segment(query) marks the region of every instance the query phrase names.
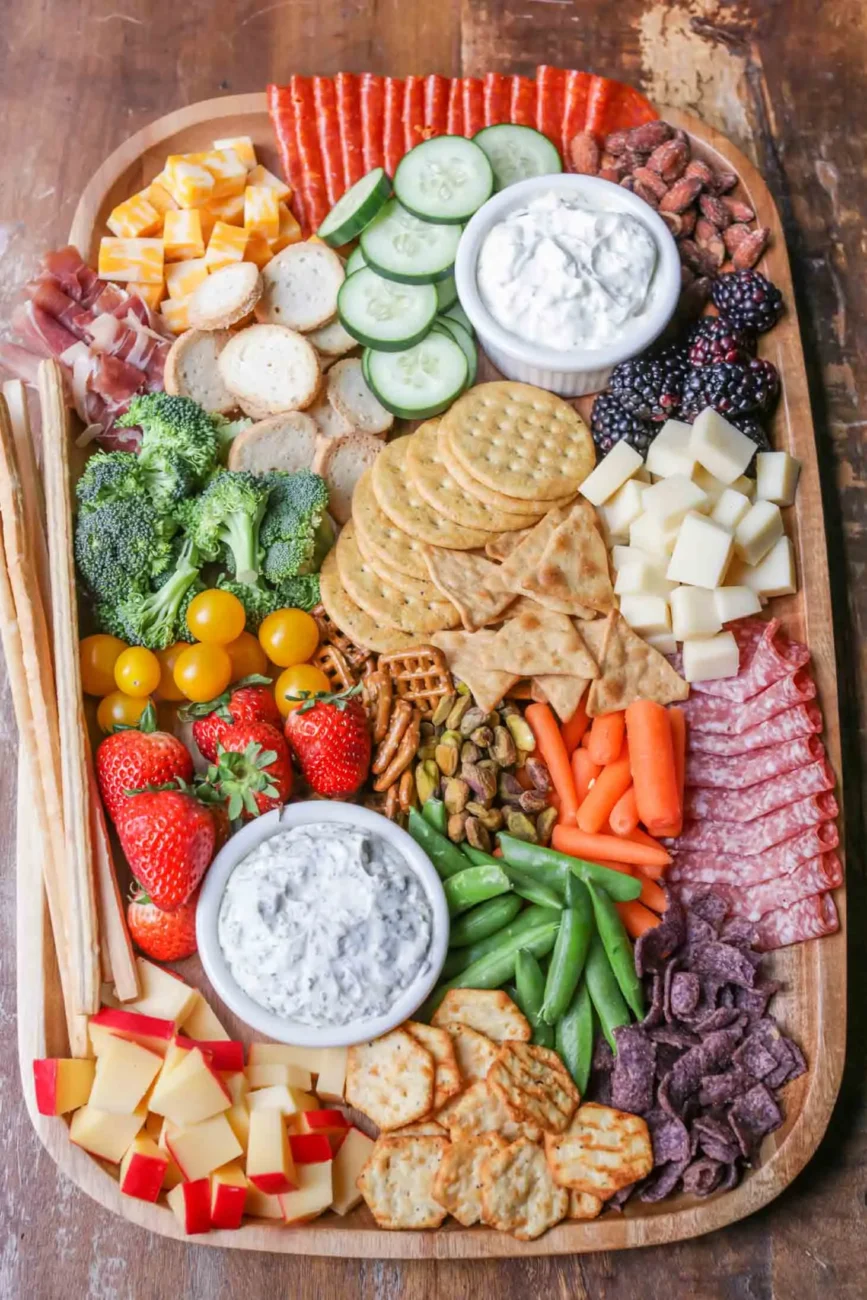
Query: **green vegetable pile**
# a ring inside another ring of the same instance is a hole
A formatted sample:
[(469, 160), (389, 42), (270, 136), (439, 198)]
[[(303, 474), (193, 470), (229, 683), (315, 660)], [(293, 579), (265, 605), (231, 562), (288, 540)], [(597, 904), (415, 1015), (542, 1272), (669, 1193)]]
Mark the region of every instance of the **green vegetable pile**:
[(155, 393), (136, 396), (118, 425), (143, 428), (139, 453), (98, 451), (90, 458), (76, 488), (78, 511), (75, 532), (75, 557), (80, 577), (93, 601), (96, 627), (133, 644), (160, 651), (178, 640), (191, 640), (185, 620), (187, 606), (198, 592), (215, 585), (233, 592), (245, 607), (248, 627), (255, 630), (267, 614), (284, 606), (311, 610), (319, 601), (319, 567), (334, 538), (327, 512), (328, 494), (323, 478), (307, 470), (256, 475), (224, 469), (219, 461), (235, 427), (186, 397)]

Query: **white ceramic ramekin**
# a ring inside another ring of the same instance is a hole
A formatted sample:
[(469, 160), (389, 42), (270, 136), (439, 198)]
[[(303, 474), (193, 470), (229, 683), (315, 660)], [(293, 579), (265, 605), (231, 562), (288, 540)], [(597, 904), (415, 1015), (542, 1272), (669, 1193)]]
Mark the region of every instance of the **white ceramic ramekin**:
[[(664, 330), (676, 307), (681, 285), (680, 259), (675, 241), (659, 215), (642, 200), (621, 187), (601, 179), (574, 174), (557, 174), (532, 178), (512, 185), (495, 195), (474, 214), (461, 237), (454, 269), (459, 299), (477, 333), (482, 348), (503, 376), (572, 397), (603, 389), (614, 365), (645, 350)], [(477, 283), (477, 264), (482, 242), (492, 226), (539, 195), (553, 191), (573, 199), (582, 199), (594, 207), (626, 212), (642, 221), (655, 238), (660, 253), (646, 313), (624, 330), (623, 341), (603, 348), (566, 351), (529, 344), (495, 321), (482, 300)]]
[[(426, 854), (404, 830), (379, 814), (357, 805), (323, 800), (289, 804), (253, 820), (232, 837), (213, 861), (202, 885), (196, 919), (198, 951), (206, 974), (218, 995), (235, 1014), (253, 1029), (278, 1041), (304, 1047), (343, 1047), (373, 1039), (396, 1027), (414, 1013), (434, 987), (442, 969), (448, 945), (449, 923), (447, 904), (440, 879)], [(319, 825), (336, 822), (373, 833), (387, 841), (401, 856), (421, 881), (432, 910), (433, 922), (429, 962), (384, 1015), (337, 1026), (316, 1027), (291, 1021), (271, 1012), (252, 999), (233, 979), (218, 938), (218, 916), (225, 888), (232, 871), (245, 856), (272, 835), (304, 825)]]

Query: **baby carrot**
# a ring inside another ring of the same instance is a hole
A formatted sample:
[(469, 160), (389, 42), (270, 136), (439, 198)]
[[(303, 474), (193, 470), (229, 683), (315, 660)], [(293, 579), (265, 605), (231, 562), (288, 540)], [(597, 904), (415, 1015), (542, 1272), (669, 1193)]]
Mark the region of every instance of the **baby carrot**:
[(638, 815), (634, 787), (631, 783), (627, 790), (616, 802), (609, 815), (609, 821), (611, 829), (615, 834), (624, 835), (635, 829), (638, 823)]
[(623, 742), (625, 725), (624, 713), (620, 711), (598, 716), (594, 719), (590, 729), (589, 752), (594, 761), (601, 766), (614, 762), (619, 757)]
[(676, 822), (680, 812), (681, 802), (678, 791), (671, 728), (666, 710), (662, 705), (650, 700), (635, 700), (626, 708), (626, 729), (639, 819), (651, 834)]
[(582, 748), (587, 749), (589, 748), (590, 739), (591, 733), (591, 729), (589, 728), (585, 732), (581, 739), (580, 744)]
[(684, 710), (671, 706), (667, 711), (672, 737), (677, 785), (680, 801), (680, 814), (671, 824), (658, 829), (659, 836), (667, 838), (677, 837), (681, 833), (683, 821), (683, 803), (685, 779), (686, 737), (686, 723)]
[(653, 911), (659, 913), (665, 912), (667, 906), (666, 895), (657, 883), (645, 875), (643, 869), (636, 867), (633, 873), (642, 885), (639, 901)]
[(574, 826), (559, 825), (554, 828), (552, 843), (555, 849), (570, 855), (604, 863), (611, 862), (627, 862), (631, 865), (664, 867), (670, 863), (671, 857), (664, 848), (655, 844), (651, 847), (643, 843), (637, 843), (629, 839), (616, 836), (586, 833)]
[(597, 779), (601, 770), (591, 759), (588, 750), (580, 746), (573, 752), (571, 759), (571, 765), (579, 808), (583, 803), (593, 782)]
[(615, 905), (628, 935), (634, 940), (639, 938), (645, 932), (657, 926), (660, 922), (660, 917), (636, 900), (623, 903), (616, 903)]
[(587, 692), (583, 697), (571, 718), (562, 725), (561, 732), (567, 753), (570, 757), (578, 746), (587, 730), (590, 721), (586, 712), (586, 704)]
[(575, 785), (565, 745), (554, 715), (549, 705), (541, 703), (533, 703), (526, 709), (525, 718), (533, 733), (541, 756), (547, 764), (553, 785), (561, 800), (561, 820), (568, 826), (574, 825), (578, 807)]
[[(592, 834), (600, 832), (608, 819), (609, 815), (617, 802), (629, 787), (632, 781), (628, 757), (610, 763), (603, 768), (578, 810), (576, 821), (580, 830)], [(592, 752), (588, 752), (592, 758)]]

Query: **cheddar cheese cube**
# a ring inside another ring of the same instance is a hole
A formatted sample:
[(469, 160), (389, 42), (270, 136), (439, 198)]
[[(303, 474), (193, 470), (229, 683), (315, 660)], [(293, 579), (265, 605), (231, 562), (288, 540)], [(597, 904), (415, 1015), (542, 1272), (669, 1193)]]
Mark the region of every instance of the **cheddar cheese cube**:
[(214, 150), (232, 150), (237, 154), (248, 169), (254, 168), (257, 162), (254, 143), (250, 136), (240, 136), (236, 137), (226, 138), (213, 141)]
[(260, 230), (254, 230), (249, 233), (244, 257), (244, 261), (253, 262), (260, 270), (270, 261), (273, 256), (271, 244)]
[(215, 186), (214, 176), (201, 162), (191, 160), (191, 155), (173, 155), (168, 158), (160, 181), (182, 209), (191, 209), (199, 207), (213, 197)]
[(279, 227), (277, 237), (271, 243), (273, 252), (277, 253), (286, 247), (302, 240), (302, 233), (300, 225), (293, 214), (285, 203), (279, 202)]
[(101, 279), (125, 282), (162, 283), (164, 276), (164, 250), (162, 238), (129, 238), (105, 237), (101, 240), (98, 263), (98, 274)]
[(158, 234), (162, 225), (162, 215), (147, 198), (144, 192), (134, 195), (113, 209), (106, 222), (113, 235), (122, 238), (135, 238)]
[(169, 264), (166, 268), (166, 284), (169, 297), (176, 300), (186, 298), (207, 278), (209, 271), (205, 258), (201, 257)]
[(163, 183), (164, 176), (161, 172), (148, 187), (141, 192), (152, 206), (163, 216), (168, 211), (176, 209), (178, 205)]
[(151, 284), (133, 281), (128, 284), (129, 291), (136, 294), (140, 298), (154, 311), (158, 310), (166, 292), (165, 282)]
[(205, 255), (205, 260), (210, 272), (232, 263), (243, 261), (245, 254), (248, 236), (248, 232), (242, 228), (233, 226), (218, 220), (214, 226)]
[(288, 200), (291, 196), (292, 191), (290, 186), (259, 163), (251, 169), (247, 178), (247, 185), (259, 187), (263, 186), (273, 189), (277, 194), (279, 200)]
[(190, 297), (180, 299), (167, 298), (160, 304), (160, 312), (166, 324), (171, 331), (176, 334), (182, 333), (190, 327), (188, 316)]
[(165, 258), (167, 262), (201, 258), (205, 251), (205, 246), (202, 231), (200, 214), (197, 210), (184, 209), (166, 213), (164, 218), (163, 239), (165, 251)]
[(237, 153), (232, 149), (215, 150), (202, 154), (201, 162), (214, 178), (214, 188), (211, 198), (216, 199), (234, 196), (243, 192), (247, 184), (247, 168)]
[(211, 201), (202, 209), (211, 215), (214, 220), (223, 222), (227, 224), (239, 226), (243, 225), (244, 211), (244, 193), (242, 192), (237, 195)]
[(247, 231), (259, 231), (269, 240), (276, 240), (279, 234), (280, 217), (278, 196), (274, 190), (266, 186), (248, 186), (245, 190), (244, 226)]

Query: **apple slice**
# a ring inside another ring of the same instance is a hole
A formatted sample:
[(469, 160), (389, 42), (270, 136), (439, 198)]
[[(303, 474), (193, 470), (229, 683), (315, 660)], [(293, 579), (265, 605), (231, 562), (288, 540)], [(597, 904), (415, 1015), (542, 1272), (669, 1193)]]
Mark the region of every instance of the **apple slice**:
[(339, 1102), (343, 1101), (347, 1061), (347, 1048), (331, 1048), (319, 1050), (320, 1060), (316, 1090), (319, 1097), (326, 1101)]
[(74, 1112), (70, 1126), (70, 1140), (92, 1154), (112, 1163), (118, 1164), (145, 1123), (146, 1109), (142, 1103), (133, 1114), (118, 1114), (108, 1112), (87, 1104)]
[(356, 1185), (356, 1181), (374, 1146), (374, 1141), (356, 1127), (351, 1126), (333, 1162), (333, 1198), (330, 1207), (338, 1214), (345, 1215), (361, 1201), (361, 1194)]
[(150, 1101), (150, 1109), (169, 1118), (178, 1125), (188, 1125), (198, 1123), (229, 1108), (232, 1103), (231, 1097), (220, 1077), (199, 1048), (194, 1048), (185, 1053), (185, 1059), (171, 1069), (164, 1080), (162, 1075)]
[(224, 1114), (218, 1114), (198, 1123), (170, 1129), (166, 1134), (166, 1145), (186, 1180), (193, 1181), (206, 1176), (216, 1169), (243, 1154), (243, 1150)]
[(289, 1224), (307, 1221), (315, 1217), (329, 1207), (333, 1199), (332, 1166), (330, 1162), (310, 1164), (299, 1167), (297, 1173), (299, 1185), (296, 1190), (279, 1195), (284, 1221)]
[(89, 1100), (90, 1104), (98, 1109), (118, 1114), (129, 1115), (134, 1112), (163, 1066), (164, 1058), (133, 1041), (117, 1037), (97, 1059), (94, 1081)]
[(276, 1109), (251, 1110), (246, 1169), (247, 1178), (255, 1187), (269, 1195), (276, 1195), (294, 1190), (298, 1187), (298, 1179), (289, 1145), (288, 1135), (282, 1114)]
[(264, 1064), (248, 1064), (246, 1072), (251, 1089), (282, 1085), (310, 1092), (312, 1085), (311, 1073), (307, 1070), (284, 1062), (276, 1062)]
[(140, 1014), (123, 1008), (104, 1007), (89, 1019), (89, 1030), (92, 1046), (97, 1057), (111, 1042), (110, 1036), (129, 1039), (152, 1051), (164, 1056), (175, 1032), (175, 1026), (173, 1020)]
[(51, 1058), (34, 1060), (33, 1067), (37, 1109), (42, 1115), (59, 1115), (83, 1106), (88, 1100), (94, 1079), (95, 1063), (94, 1059)]
[(210, 1178), (211, 1194), (210, 1218), (213, 1228), (232, 1229), (240, 1228), (245, 1208), (248, 1186), (246, 1177), (238, 1161), (233, 1161), (213, 1171)]
[(182, 1031), (192, 1039), (205, 1041), (228, 1040), (230, 1036), (202, 994), (197, 992), (191, 1009), (181, 1023)]
[(315, 1133), (327, 1135), (333, 1154), (338, 1151), (350, 1128), (349, 1123), (341, 1111), (329, 1108), (305, 1111), (299, 1115), (300, 1129), (301, 1133)]
[(193, 1182), (185, 1182), (178, 1185), (168, 1192), (167, 1199), (169, 1205), (185, 1233), (189, 1235), (204, 1233), (210, 1231), (210, 1183), (206, 1177)]
[(289, 1133), (290, 1152), (296, 1165), (303, 1165), (330, 1162), (333, 1154), (329, 1140), (325, 1134), (317, 1133)]
[(122, 1159), (120, 1170), (120, 1189), (124, 1194), (154, 1203), (158, 1198), (169, 1163), (169, 1155), (159, 1147), (152, 1137), (145, 1133), (138, 1133)]

